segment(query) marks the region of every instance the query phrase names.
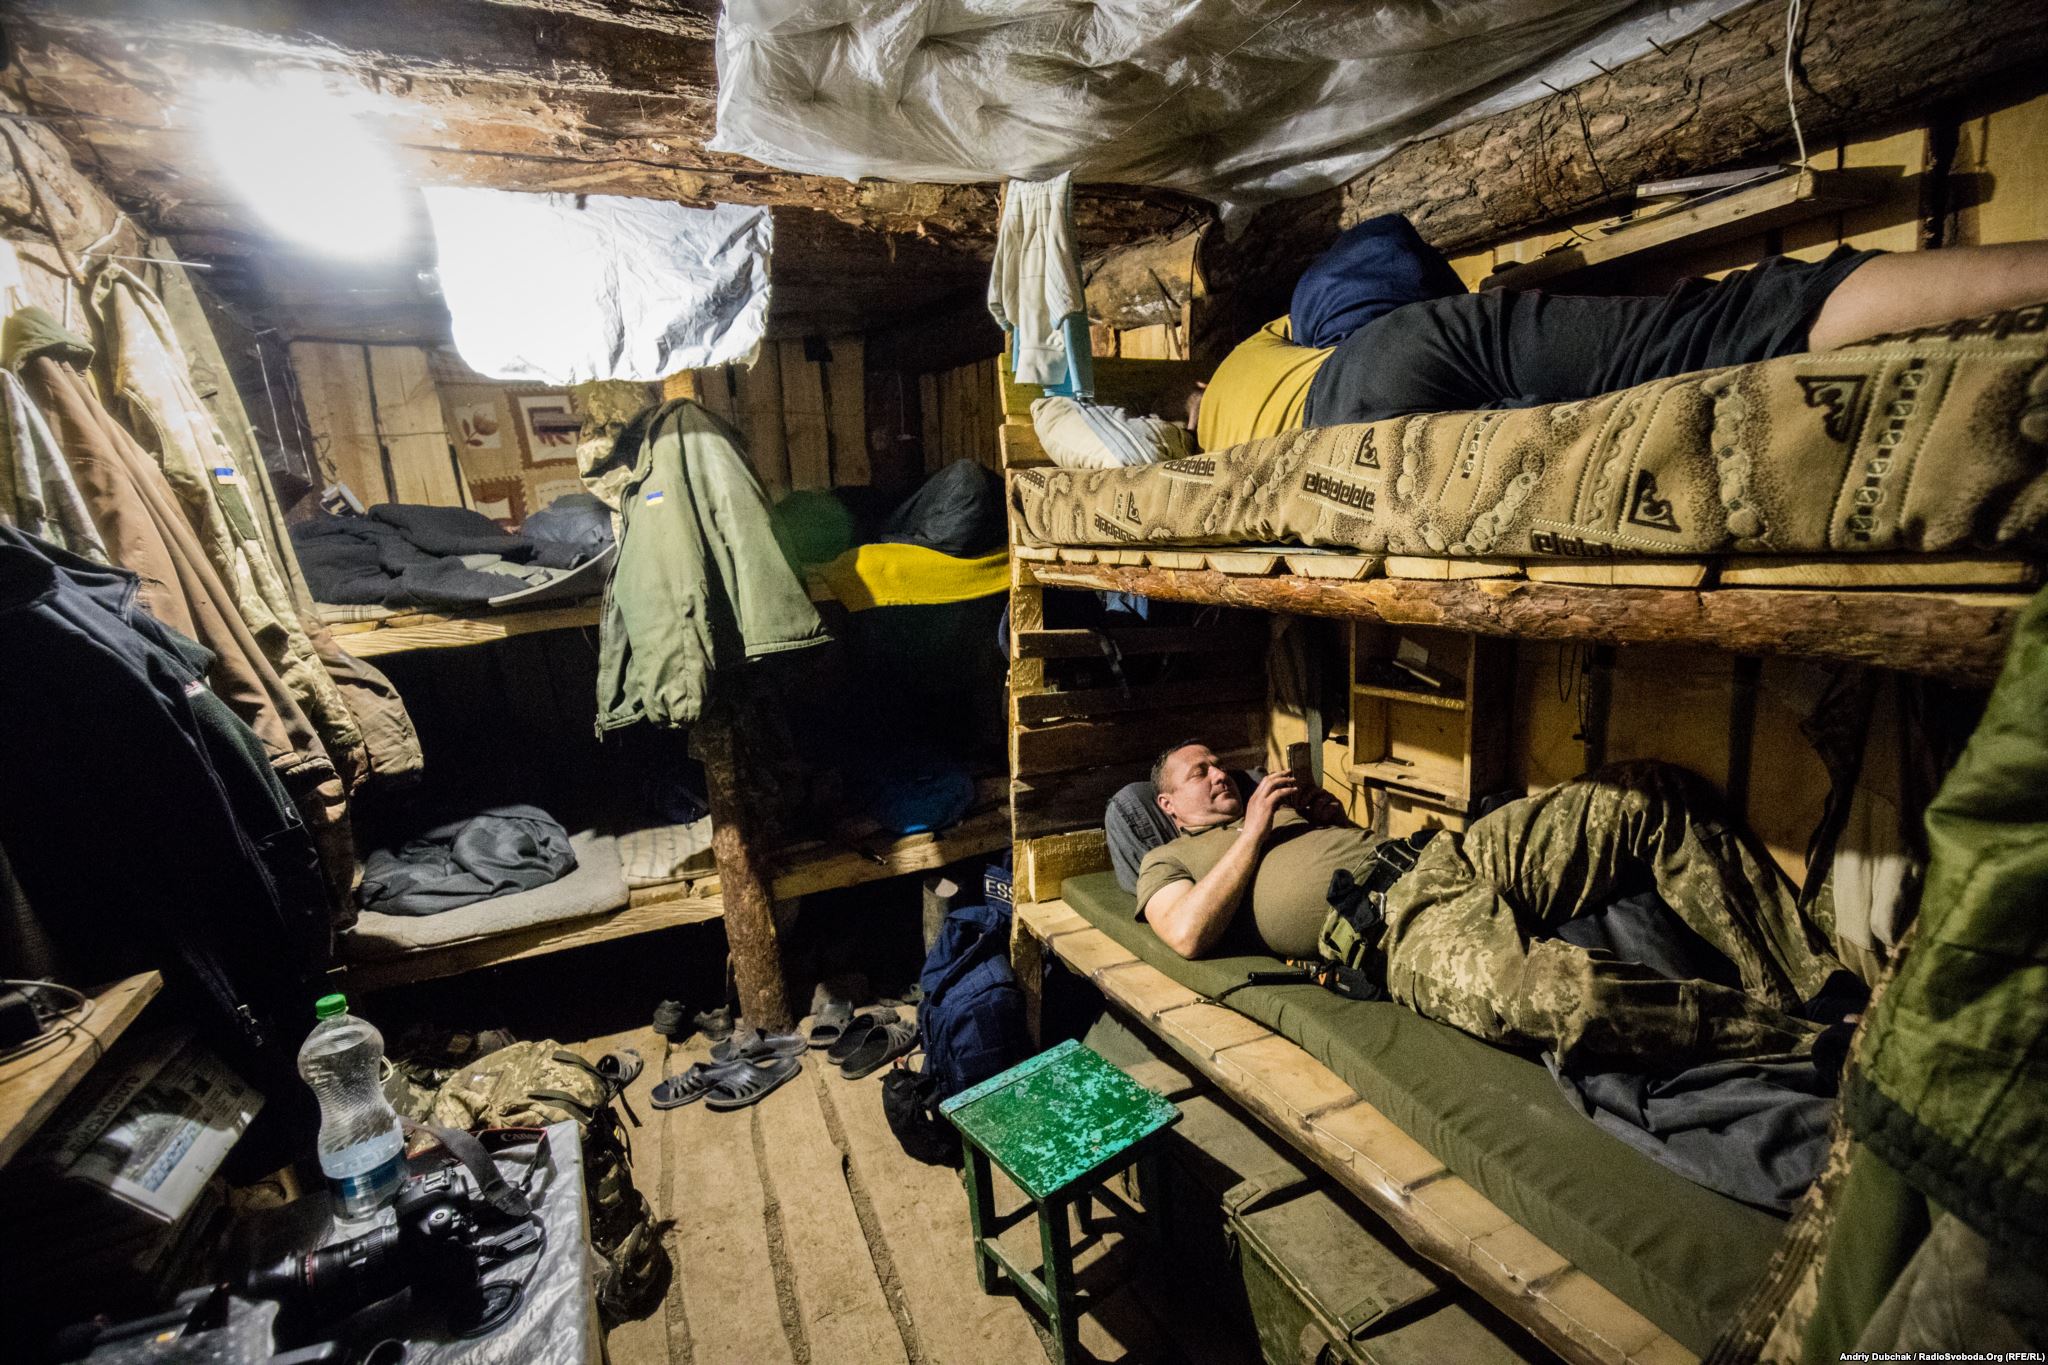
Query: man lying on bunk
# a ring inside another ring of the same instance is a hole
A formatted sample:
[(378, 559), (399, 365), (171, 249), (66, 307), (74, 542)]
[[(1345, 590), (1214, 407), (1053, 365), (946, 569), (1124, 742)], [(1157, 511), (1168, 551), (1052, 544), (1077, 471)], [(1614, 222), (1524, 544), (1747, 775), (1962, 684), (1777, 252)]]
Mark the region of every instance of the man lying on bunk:
[[(1461, 833), (1435, 832), (1412, 863), (1379, 857), (1386, 840), (1350, 825), (1330, 793), (1305, 790), (1290, 772), (1273, 772), (1244, 799), (1207, 745), (1188, 741), (1163, 754), (1153, 769), (1158, 802), (1180, 835), (1144, 856), (1136, 889), (1138, 912), (1172, 950), (1191, 959), (1216, 950), (1248, 900), (1251, 924), (1269, 952), (1294, 959), (1340, 956), (1400, 1003), (1496, 1044), (1554, 1050), (1563, 1064), (1598, 1060), (1672, 1071), (1704, 1060), (1805, 1053), (1823, 1029), (1799, 1015), (1842, 968), (1801, 914), (1774, 868), (1756, 858), (1719, 815), (1710, 792), (1683, 770), (1653, 762), (1615, 766), (1498, 808)], [(1588, 951), (1554, 936), (1565, 923), (1651, 887), (1676, 916), (1735, 966), (1742, 988), (1666, 978), (1639, 964)], [(1352, 914), (1333, 909), (1333, 899), (1351, 902)], [(1362, 885), (1363, 898), (1341, 892)]]
[(1818, 263), (1777, 256), (1720, 280), (1688, 279), (1661, 297), (1584, 297), (1502, 289), (1473, 294), (1405, 219), (1391, 214), (1355, 225), (1308, 268), (1294, 290), (1290, 315), (1269, 324), (1230, 353), (1190, 402), (1190, 419), (1202, 449), (1216, 450), (1304, 426), (1330, 426), (1426, 412), (1517, 408), (1586, 398), (1675, 375), (1842, 346), (1879, 334), (1938, 324), (2048, 299), (2048, 241), (1897, 254), (1840, 247)]

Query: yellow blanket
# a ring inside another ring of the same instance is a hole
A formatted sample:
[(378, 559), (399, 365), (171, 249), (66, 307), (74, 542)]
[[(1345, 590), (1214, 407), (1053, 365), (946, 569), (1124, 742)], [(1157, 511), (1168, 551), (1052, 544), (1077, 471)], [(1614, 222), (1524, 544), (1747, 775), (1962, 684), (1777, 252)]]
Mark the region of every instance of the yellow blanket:
[(1293, 342), (1290, 317), (1282, 317), (1268, 324), (1237, 347), (1222, 361), (1209, 381), (1197, 418), (1197, 439), (1204, 451), (1217, 451), (1303, 427), (1306, 402), (1312, 380), (1334, 349), (1306, 347)]
[(830, 587), (836, 599), (851, 612), (877, 607), (955, 603), (1007, 591), (1009, 580), (1006, 550), (975, 558), (959, 558), (922, 546), (906, 544), (870, 544), (857, 547), (815, 570)]

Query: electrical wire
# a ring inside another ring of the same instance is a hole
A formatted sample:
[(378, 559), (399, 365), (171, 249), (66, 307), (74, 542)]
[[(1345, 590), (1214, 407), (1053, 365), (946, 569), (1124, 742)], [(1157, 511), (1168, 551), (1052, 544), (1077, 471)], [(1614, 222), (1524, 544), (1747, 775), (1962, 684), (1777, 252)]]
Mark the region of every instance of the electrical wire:
[[(81, 1028), (93, 1013), (94, 1001), (76, 989), (52, 981), (0, 979), (0, 986), (29, 992), (54, 991), (70, 997), (73, 1003), (45, 1016), (45, 1008), (30, 995), (31, 1007), (35, 1008), (43, 1030), (38, 1036), (0, 1052), (0, 1062), (10, 1061), (33, 1052), (67, 1037)], [(53, 1027), (47, 1021), (47, 1017), (53, 1017), (62, 1022)]]
[(1798, 42), (1799, 21), (1804, 0), (1787, 0), (1783, 62), (1783, 78), (1790, 120), (1796, 143), (1798, 162), (1803, 168), (1809, 161), (1807, 146), (1798, 112), (1794, 82), (1795, 55)]

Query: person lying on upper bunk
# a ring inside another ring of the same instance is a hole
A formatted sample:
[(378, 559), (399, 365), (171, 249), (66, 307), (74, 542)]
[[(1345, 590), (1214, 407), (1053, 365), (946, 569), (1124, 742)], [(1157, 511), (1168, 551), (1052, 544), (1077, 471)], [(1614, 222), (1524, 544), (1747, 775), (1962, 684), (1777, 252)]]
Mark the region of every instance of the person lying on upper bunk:
[(1844, 345), (1872, 337), (2048, 300), (2048, 241), (1891, 254), (1840, 247), (1817, 263), (1779, 256), (1720, 280), (1688, 279), (1661, 297), (1585, 297), (1503, 289), (1471, 294), (1440, 253), (1423, 241), (1405, 218), (1390, 214), (1355, 225), (1307, 269), (1293, 292), (1291, 311), (1236, 347), (1190, 399), (1190, 421), (1202, 450), (1217, 450), (1301, 427), (1331, 426), (1420, 413), (1526, 407), (1587, 398), (1661, 378)]
[[(1775, 867), (1757, 858), (1722, 818), (1713, 795), (1690, 773), (1658, 762), (1617, 765), (1497, 808), (1460, 833), (1436, 830), (1427, 840), (1391, 841), (1350, 825), (1335, 797), (1283, 771), (1268, 775), (1244, 798), (1209, 746), (1193, 740), (1163, 753), (1152, 772), (1157, 799), (1179, 836), (1145, 854), (1137, 875), (1137, 910), (1170, 949), (1189, 959), (1217, 951), (1248, 904), (1249, 928), (1276, 957), (1338, 960), (1402, 1005), (1495, 1044), (1553, 1050), (1564, 1065), (1594, 1061), (1670, 1071), (1709, 1060), (1809, 1053), (1824, 1029), (1801, 1011), (1838, 1019), (1843, 968), (1802, 915)], [(1586, 950), (1558, 936), (1568, 925), (1647, 889), (1734, 968), (1740, 987), (1668, 978), (1636, 962)]]

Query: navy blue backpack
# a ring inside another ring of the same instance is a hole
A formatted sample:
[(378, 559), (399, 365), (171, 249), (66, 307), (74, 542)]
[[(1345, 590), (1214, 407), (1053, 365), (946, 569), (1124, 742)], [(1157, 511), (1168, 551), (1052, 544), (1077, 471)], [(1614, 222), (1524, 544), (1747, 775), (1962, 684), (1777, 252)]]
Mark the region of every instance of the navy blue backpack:
[(955, 908), (947, 916), (922, 971), (919, 1019), (926, 1062), (921, 1073), (899, 1068), (884, 1079), (884, 1106), (892, 1129), (910, 1154), (934, 1165), (958, 1161), (957, 1135), (937, 1111), (940, 1102), (1011, 1067), (1031, 1054), (1023, 993), (1008, 961), (1011, 915), (1007, 905), (972, 905)]

